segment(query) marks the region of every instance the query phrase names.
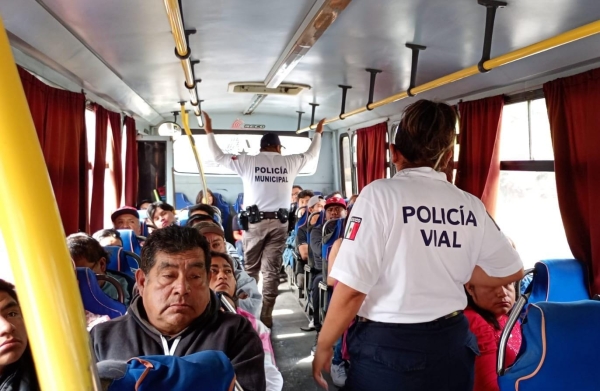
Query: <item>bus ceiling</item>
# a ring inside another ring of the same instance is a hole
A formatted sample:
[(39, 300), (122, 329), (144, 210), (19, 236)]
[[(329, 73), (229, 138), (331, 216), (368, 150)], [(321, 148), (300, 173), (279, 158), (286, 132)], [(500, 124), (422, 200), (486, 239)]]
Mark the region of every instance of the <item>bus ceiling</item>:
[[(354, 0), (315, 0), (243, 2), (225, 2), (181, 0), (181, 10), (177, 1), (151, 2), (140, 0), (101, 2), (90, 0), (71, 1), (63, 0), (0, 0), (0, 13), (6, 25), (17, 62), (28, 70), (66, 89), (86, 91), (91, 99), (112, 108), (131, 113), (150, 126), (172, 118), (172, 112), (179, 110), (179, 101), (186, 101), (191, 114), (200, 109), (189, 102), (202, 101), (202, 109), (219, 115), (215, 128), (230, 128), (237, 123), (257, 124), (252, 118), (279, 118), (279, 129), (293, 131), (311, 125), (314, 106), (315, 118), (339, 119), (342, 99), (341, 85), (349, 86), (345, 102), (345, 120), (330, 122), (329, 129), (345, 128), (368, 121), (393, 116), (414, 99), (409, 97), (392, 103), (414, 83), (413, 94), (422, 85), (478, 64), (482, 57), (487, 8), (482, 0), (380, 0), (373, 2)], [(600, 38), (596, 30), (548, 50), (483, 74), (465, 71), (473, 76), (420, 93), (418, 97), (453, 102), (482, 95), (522, 91), (563, 75), (599, 66)], [(596, 0), (527, 2), (507, 0), (507, 5), (496, 10), (490, 52), (491, 60), (600, 20), (600, 3)], [(413, 72), (413, 52), (406, 43), (427, 47), (419, 53), (417, 72)], [(368, 109), (372, 73), (366, 72), (367, 68), (379, 70), (371, 95), (374, 103)], [(287, 93), (279, 86), (301, 86), (297, 93)], [(246, 83), (253, 88), (230, 88), (230, 83)], [(180, 24), (184, 37), (174, 33), (173, 25)], [(182, 21), (175, 20), (177, 10)], [(298, 112), (305, 113), (298, 122)]]

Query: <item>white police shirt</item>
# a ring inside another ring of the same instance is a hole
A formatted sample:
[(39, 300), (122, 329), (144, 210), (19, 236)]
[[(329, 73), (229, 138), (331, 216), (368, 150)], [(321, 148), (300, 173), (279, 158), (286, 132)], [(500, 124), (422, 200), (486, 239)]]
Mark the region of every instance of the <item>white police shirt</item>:
[(466, 307), (467, 301), (463, 285), (469, 281), (475, 266), (479, 266), (491, 277), (506, 277), (519, 271), (523, 266), (520, 257), (489, 215), (481, 201), (474, 196), (459, 189), (446, 180), (446, 175), (428, 167), (401, 170), (393, 178), (375, 181), (364, 188), (352, 210), (341, 247), (331, 273), (332, 277), (350, 287), (367, 295), (358, 315), (374, 321), (393, 323), (418, 323), (431, 321)]
[(222, 152), (216, 141), (213, 132), (208, 137), (208, 147), (217, 163), (235, 172), (242, 178), (244, 189), (244, 206), (257, 205), (260, 211), (269, 212), (275, 212), (282, 208), (289, 209), (289, 200), (295, 178), (302, 168), (313, 159), (318, 159), (321, 145), (321, 135), (316, 133), (307, 151), (303, 154), (297, 154), (285, 156), (274, 152), (262, 152), (255, 156), (226, 154)]

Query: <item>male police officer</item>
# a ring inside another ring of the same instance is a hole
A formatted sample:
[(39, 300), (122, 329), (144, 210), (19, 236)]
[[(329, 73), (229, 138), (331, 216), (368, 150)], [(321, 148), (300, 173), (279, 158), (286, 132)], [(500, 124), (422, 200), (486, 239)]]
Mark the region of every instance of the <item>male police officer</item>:
[(245, 266), (247, 273), (258, 281), (259, 272), (263, 273), (263, 304), (261, 314), (261, 322), (272, 328), (272, 312), (278, 292), (279, 274), (282, 264), (282, 258), (288, 231), (288, 215), (289, 199), (296, 176), (307, 163), (319, 157), (324, 119), (319, 122), (312, 142), (306, 153), (285, 156), (281, 155), (281, 145), (278, 135), (271, 133), (265, 134), (261, 140), (259, 154), (254, 156), (225, 154), (217, 144), (213, 131), (210, 117), (204, 112), (208, 145), (215, 162), (237, 173), (242, 179), (244, 187), (244, 197), (249, 223), (243, 236), (243, 245), (245, 253)]

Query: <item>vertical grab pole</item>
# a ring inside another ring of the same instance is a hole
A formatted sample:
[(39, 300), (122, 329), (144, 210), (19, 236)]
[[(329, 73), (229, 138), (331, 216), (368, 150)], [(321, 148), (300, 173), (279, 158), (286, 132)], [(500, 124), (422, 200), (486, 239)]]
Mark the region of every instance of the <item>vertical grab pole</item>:
[(197, 150), (193, 136), (190, 129), (189, 122), (189, 117), (187, 112), (185, 109), (185, 102), (180, 102), (181, 108), (182, 124), (189, 141), (195, 158), (201, 181), (203, 193), (206, 197), (208, 188), (207, 186), (203, 165)]
[[(0, 229), (4, 238), (22, 309), (32, 352), (41, 389), (45, 391), (60, 390), (86, 391), (100, 389), (87, 331), (83, 307), (69, 253), (66, 246), (65, 236), (42, 151), (14, 61), (3, 23), (0, 17), (0, 130), (2, 137), (0, 144)], [(45, 210), (44, 224), (40, 224), (38, 210)]]

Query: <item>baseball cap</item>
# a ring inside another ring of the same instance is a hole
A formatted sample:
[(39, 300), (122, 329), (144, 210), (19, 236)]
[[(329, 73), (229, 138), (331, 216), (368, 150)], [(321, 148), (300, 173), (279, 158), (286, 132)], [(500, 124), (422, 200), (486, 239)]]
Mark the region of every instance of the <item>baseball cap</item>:
[(281, 145), (280, 139), (279, 139), (278, 135), (277, 135), (273, 133), (266, 133), (261, 139), (260, 143), (260, 147), (263, 148), (271, 146), (276, 146)]
[(332, 206), (340, 206), (346, 209), (347, 207), (346, 203), (344, 199), (340, 197), (332, 197), (326, 200), (325, 209)]
[(224, 231), (219, 225), (212, 221), (201, 221), (196, 224), (194, 224), (193, 228), (199, 231), (200, 234), (204, 236), (205, 234), (210, 233), (216, 234), (222, 237), (224, 237)]
[(317, 204), (324, 199), (322, 196), (316, 195), (309, 199), (307, 206), (310, 208), (314, 207)]
[(134, 216), (139, 219), (139, 214), (137, 210), (133, 207), (128, 206), (124, 206), (114, 211), (111, 215), (111, 219), (113, 223), (114, 223), (116, 219), (120, 216), (125, 214), (129, 214)]

